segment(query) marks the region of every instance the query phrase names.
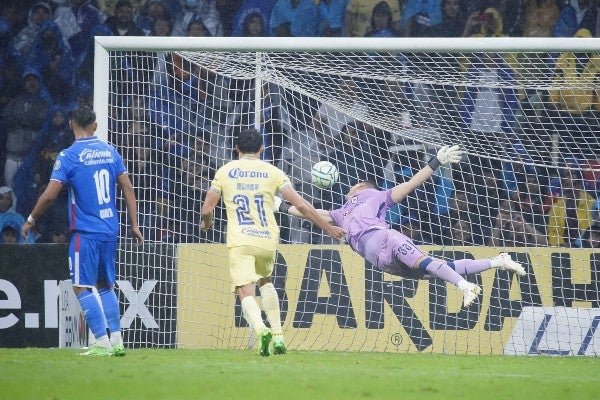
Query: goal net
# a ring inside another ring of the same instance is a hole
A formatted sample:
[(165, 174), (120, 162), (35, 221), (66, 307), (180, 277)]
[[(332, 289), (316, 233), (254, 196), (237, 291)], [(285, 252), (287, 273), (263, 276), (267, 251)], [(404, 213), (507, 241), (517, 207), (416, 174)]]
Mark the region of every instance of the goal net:
[[(416, 280), (392, 276), (373, 268), (346, 245), (333, 242), (309, 223), (278, 213), (282, 233), (273, 280), (280, 297), (285, 338), (291, 350), (422, 352), (486, 354), (599, 354), (600, 342), (594, 339), (599, 320), (600, 232), (597, 201), (600, 172), (599, 109), (600, 43), (599, 39), (369, 39), (283, 38), (134, 38), (96, 37), (95, 102), (101, 134), (118, 147), (126, 163), (139, 200), (139, 221), (147, 243), (135, 248), (127, 238), (127, 217), (122, 213), (122, 241), (119, 254), (119, 286), (126, 345), (144, 347), (215, 348), (245, 349), (255, 344), (231, 288), (224, 242), (227, 223), (223, 210), (218, 207), (213, 231), (199, 231), (201, 203), (216, 169), (234, 157), (232, 140), (241, 129), (254, 126), (264, 134), (264, 159), (286, 171), (296, 189), (319, 209), (340, 208), (351, 185), (371, 179), (383, 190), (408, 180), (444, 144), (460, 144), (467, 152), (460, 164), (439, 170), (435, 176), (387, 213), (389, 225), (405, 234), (430, 255), (448, 260), (491, 258), (504, 251), (524, 265), (528, 275), (519, 277), (498, 268), (466, 276), (483, 287), (483, 294), (468, 308), (461, 307), (462, 292), (438, 279)], [(319, 160), (329, 160), (339, 168), (340, 180), (332, 189), (320, 189), (310, 184), (310, 167)]]

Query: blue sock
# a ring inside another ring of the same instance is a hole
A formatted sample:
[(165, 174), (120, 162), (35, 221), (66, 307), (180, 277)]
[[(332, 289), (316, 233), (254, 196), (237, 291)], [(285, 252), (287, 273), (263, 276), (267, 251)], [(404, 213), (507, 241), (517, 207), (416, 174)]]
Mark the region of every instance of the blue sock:
[(101, 288), (98, 292), (100, 296), (105, 315), (109, 330), (112, 333), (120, 331), (120, 315), (118, 299), (115, 292), (113, 288), (108, 288)]
[(92, 291), (87, 290), (76, 295), (77, 296), (84, 314), (85, 319), (95, 338), (97, 339), (107, 335), (105, 320), (100, 304)]

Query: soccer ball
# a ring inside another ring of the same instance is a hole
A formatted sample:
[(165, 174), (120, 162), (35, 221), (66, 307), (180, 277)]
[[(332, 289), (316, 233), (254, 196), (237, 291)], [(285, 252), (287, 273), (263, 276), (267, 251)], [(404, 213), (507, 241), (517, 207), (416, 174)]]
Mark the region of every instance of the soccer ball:
[(326, 189), (331, 187), (338, 181), (339, 173), (335, 165), (330, 162), (326, 161), (320, 161), (313, 165), (311, 172), (311, 180), (312, 184), (320, 188)]

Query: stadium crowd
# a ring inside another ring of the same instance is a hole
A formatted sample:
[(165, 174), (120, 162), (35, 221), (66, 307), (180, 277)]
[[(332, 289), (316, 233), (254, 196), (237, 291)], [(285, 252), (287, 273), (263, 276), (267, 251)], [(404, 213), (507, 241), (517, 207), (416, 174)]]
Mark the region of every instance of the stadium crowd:
[[(37, 225), (37, 234), (23, 240), (17, 233), (47, 183), (57, 154), (74, 140), (68, 124), (70, 110), (77, 104), (91, 105), (93, 96), (93, 36), (266, 36), (413, 37), (594, 37), (600, 34), (600, 4), (594, 0), (125, 0), (24, 0), (0, 2), (0, 217), (1, 243), (28, 242), (67, 243), (67, 198), (64, 192)], [(582, 169), (582, 160), (599, 160), (598, 143), (568, 158), (555, 179), (550, 172), (526, 168), (520, 163), (510, 166), (485, 158), (475, 157), (448, 176), (439, 175), (389, 214), (389, 223), (407, 233), (415, 242), (454, 245), (600, 247), (600, 177)], [(186, 63), (175, 54), (160, 54), (150, 57), (140, 56), (138, 61), (154, 74), (146, 78), (164, 89), (149, 100), (141, 95), (129, 95), (120, 112), (127, 114), (125, 122), (112, 125), (108, 137), (120, 148), (136, 187), (144, 236), (155, 242), (223, 240), (216, 228), (209, 237), (199, 231), (198, 209), (217, 165), (208, 157), (211, 139), (203, 132), (192, 135), (195, 139), (183, 147), (175, 132), (191, 132), (201, 129), (199, 121), (178, 119), (177, 114), (200, 115), (201, 104), (188, 99), (207, 99), (211, 90), (200, 78), (186, 88), (195, 95), (183, 96), (168, 88), (167, 68)], [(427, 156), (419, 150), (397, 158), (373, 154), (357, 138), (372, 128), (342, 116), (328, 125), (339, 125), (340, 143), (322, 143), (328, 140), (315, 125), (324, 121), (314, 118), (304, 124), (314, 130), (315, 157), (332, 159), (341, 169), (342, 187), (349, 187), (360, 179), (375, 179), (381, 188), (390, 187), (414, 173)], [(548, 95), (557, 131), (579, 131), (580, 138), (593, 136), (599, 126), (600, 100), (595, 93), (570, 97), (552, 91)], [(574, 73), (594, 83), (600, 75), (600, 55), (564, 53), (558, 57), (554, 69), (561, 78)], [(265, 132), (269, 132), (268, 159), (288, 160), (292, 172), (291, 144), (284, 145), (278, 108), (265, 103)], [(476, 92), (465, 94), (463, 120), (474, 134), (486, 135), (473, 110), (478, 100)], [(302, 229), (286, 229), (293, 222), (285, 220), (281, 238), (294, 242), (322, 241), (322, 235), (304, 234)], [(502, 110), (530, 105), (526, 97), (517, 99)], [(301, 172), (292, 177), (299, 186), (310, 180)], [(244, 85), (239, 92), (248, 94), (251, 90)], [(229, 104), (211, 105), (222, 110)], [(389, 157), (392, 166), (383, 165)], [(386, 166), (393, 173), (385, 175)]]

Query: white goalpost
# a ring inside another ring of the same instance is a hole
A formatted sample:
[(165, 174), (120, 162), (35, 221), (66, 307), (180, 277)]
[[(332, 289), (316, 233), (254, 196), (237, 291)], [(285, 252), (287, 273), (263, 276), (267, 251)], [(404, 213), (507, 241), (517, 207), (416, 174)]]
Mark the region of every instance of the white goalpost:
[[(269, 38), (95, 37), (94, 107), (98, 117), (98, 134), (118, 147), (128, 167), (139, 201), (140, 225), (148, 242), (136, 248), (128, 238), (126, 214), (121, 215), (122, 226), (118, 278), (125, 342), (129, 347), (246, 348), (254, 344), (230, 285), (224, 240), (227, 225), (222, 208), (217, 210), (214, 230), (200, 233), (200, 205), (216, 169), (233, 158), (233, 138), (242, 128), (255, 127), (264, 134), (265, 159), (286, 171), (296, 189), (318, 208), (332, 209), (341, 206), (348, 188), (361, 180), (372, 180), (383, 190), (409, 179), (442, 144), (460, 144), (467, 152), (460, 165), (441, 169), (433, 178), (387, 214), (389, 224), (407, 235), (430, 255), (446, 259), (491, 258), (504, 251), (523, 264), (528, 274), (523, 278), (495, 269), (466, 277), (483, 287), (483, 295), (470, 307), (463, 309), (459, 290), (438, 280), (416, 280), (391, 276), (373, 268), (344, 244), (333, 243), (316, 228), (296, 218), (280, 214), (281, 240), (273, 280), (280, 297), (285, 336), (290, 350), (311, 350), (509, 354), (599, 355), (596, 329), (600, 321), (600, 219), (598, 212), (600, 185), (600, 85), (600, 38)], [(311, 165), (322, 160), (332, 161), (340, 172), (339, 182), (330, 190), (310, 185)]]

